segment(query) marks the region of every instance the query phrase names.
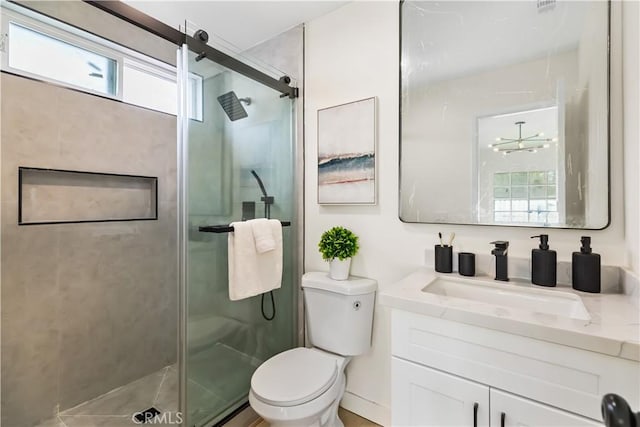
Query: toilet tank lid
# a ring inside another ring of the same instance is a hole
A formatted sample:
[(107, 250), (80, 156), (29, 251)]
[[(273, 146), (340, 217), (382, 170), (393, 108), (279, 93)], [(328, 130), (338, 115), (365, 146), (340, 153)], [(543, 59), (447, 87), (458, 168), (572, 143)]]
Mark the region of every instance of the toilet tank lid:
[(319, 289), (345, 295), (360, 295), (372, 293), (377, 289), (377, 282), (373, 279), (351, 276), (346, 280), (334, 280), (330, 278), (327, 272), (308, 272), (303, 275), (302, 280), (302, 288), (308, 288)]

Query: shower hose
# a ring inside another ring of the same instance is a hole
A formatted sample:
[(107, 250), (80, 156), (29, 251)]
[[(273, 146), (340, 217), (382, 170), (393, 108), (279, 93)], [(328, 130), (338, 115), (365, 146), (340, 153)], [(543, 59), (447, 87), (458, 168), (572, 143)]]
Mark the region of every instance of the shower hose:
[(274, 300), (273, 291), (270, 291), (269, 293), (271, 301), (271, 310), (272, 314), (271, 316), (267, 316), (264, 305), (265, 296), (264, 292), (262, 295), (261, 302), (261, 309), (262, 315), (266, 320), (270, 321), (274, 319), (276, 314), (275, 304)]

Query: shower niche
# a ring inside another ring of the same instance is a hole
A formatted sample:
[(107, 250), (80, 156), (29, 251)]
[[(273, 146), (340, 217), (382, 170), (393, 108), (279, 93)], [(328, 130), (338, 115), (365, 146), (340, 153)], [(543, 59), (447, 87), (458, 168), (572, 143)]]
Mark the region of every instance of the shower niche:
[(68, 223), (154, 220), (158, 219), (157, 193), (158, 189), (157, 177), (63, 170), (26, 167), (19, 167), (18, 174), (19, 179), (18, 200), (18, 225), (26, 225)]

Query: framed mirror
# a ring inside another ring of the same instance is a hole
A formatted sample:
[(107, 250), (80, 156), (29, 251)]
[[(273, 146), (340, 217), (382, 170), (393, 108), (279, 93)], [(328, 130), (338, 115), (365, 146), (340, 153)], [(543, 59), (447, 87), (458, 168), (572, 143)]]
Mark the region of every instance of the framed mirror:
[(401, 31), (400, 160), (400, 219), (407, 222), (469, 224), (592, 229), (603, 229), (609, 224), (610, 210), (609, 181), (609, 1), (532, 0), (516, 1), (424, 1), (404, 0), (400, 6)]

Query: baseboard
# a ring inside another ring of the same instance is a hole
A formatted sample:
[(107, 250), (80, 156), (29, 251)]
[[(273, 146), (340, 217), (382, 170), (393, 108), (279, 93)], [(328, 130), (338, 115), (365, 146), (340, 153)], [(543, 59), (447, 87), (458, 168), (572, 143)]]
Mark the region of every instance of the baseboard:
[(391, 419), (390, 408), (381, 405), (363, 398), (347, 391), (345, 392), (339, 405), (345, 409), (385, 427), (391, 425)]

